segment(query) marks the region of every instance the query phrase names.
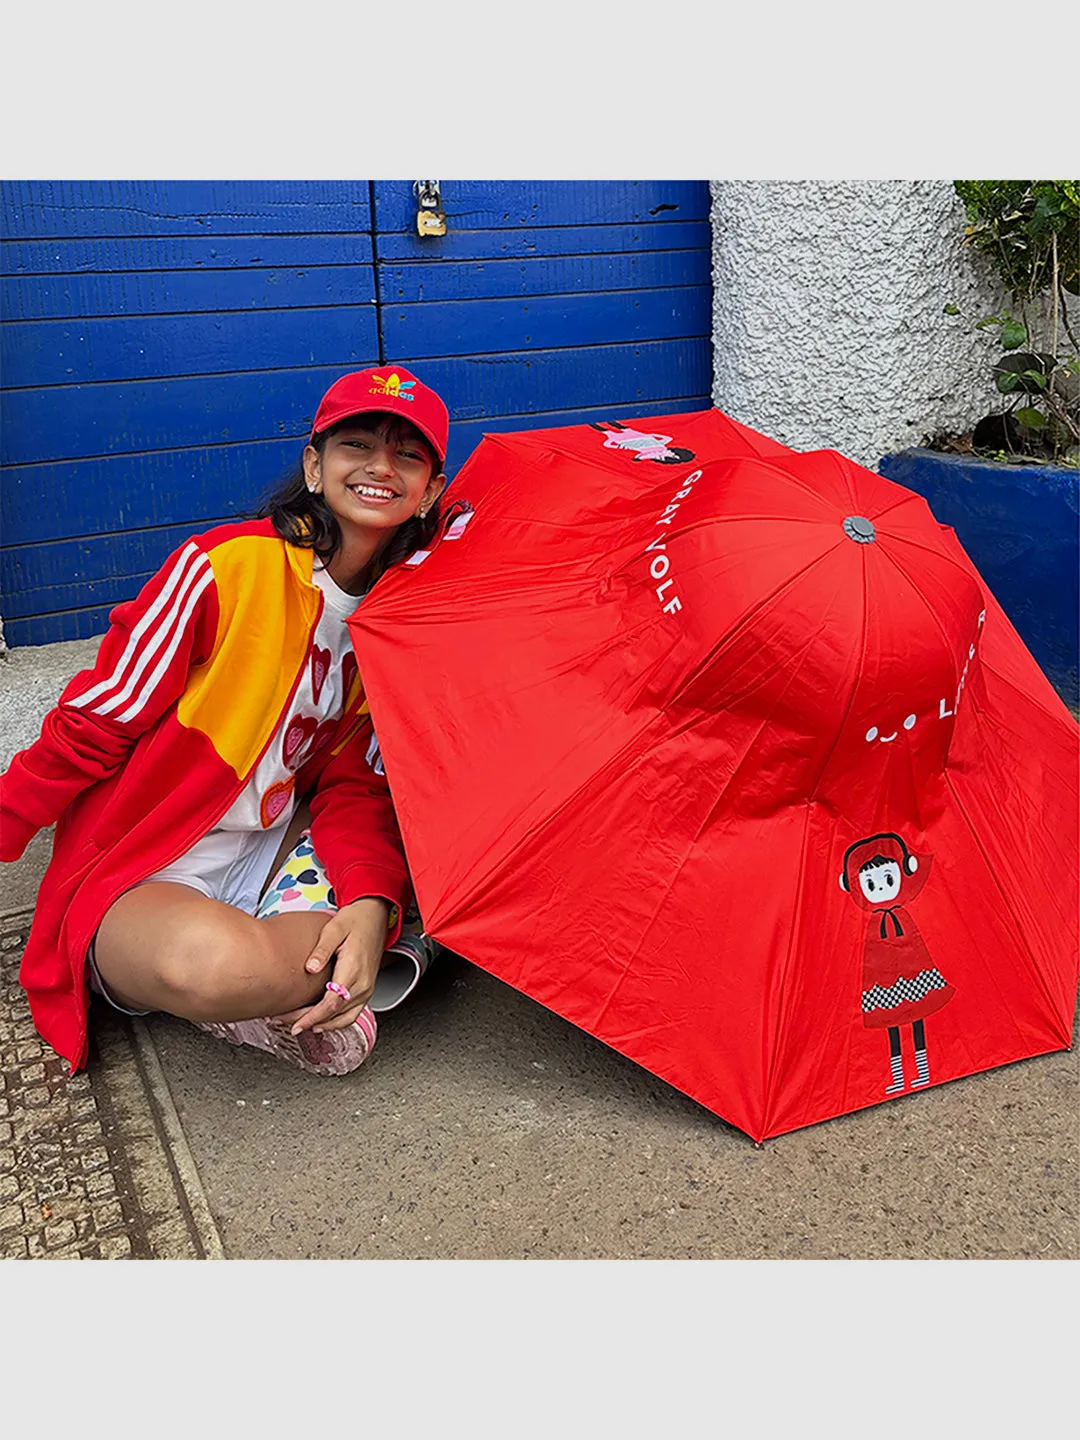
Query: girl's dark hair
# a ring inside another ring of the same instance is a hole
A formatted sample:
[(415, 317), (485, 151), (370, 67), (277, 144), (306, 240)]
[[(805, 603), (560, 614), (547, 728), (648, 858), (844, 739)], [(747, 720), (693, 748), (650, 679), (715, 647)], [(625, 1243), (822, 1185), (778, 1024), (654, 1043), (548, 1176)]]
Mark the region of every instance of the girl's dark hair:
[[(278, 535), (291, 544), (312, 549), (325, 567), (341, 549), (342, 537), (339, 522), (321, 494), (308, 491), (302, 458), (285, 474), (256, 511), (255, 518), (270, 518)], [(368, 589), (387, 570), (417, 549), (425, 548), (435, 536), (440, 522), (440, 497), (432, 505), (424, 517), (413, 516), (394, 531), (388, 543), (373, 557), (366, 580)], [(405, 434), (423, 444), (430, 456), (435, 476), (441, 472), (442, 466), (433, 448), (423, 435), (405, 420), (381, 413), (363, 417), (376, 428), (389, 421), (386, 432), (391, 440)], [(329, 437), (346, 424), (354, 423), (355, 417), (348, 417), (314, 437), (310, 442), (320, 455)]]

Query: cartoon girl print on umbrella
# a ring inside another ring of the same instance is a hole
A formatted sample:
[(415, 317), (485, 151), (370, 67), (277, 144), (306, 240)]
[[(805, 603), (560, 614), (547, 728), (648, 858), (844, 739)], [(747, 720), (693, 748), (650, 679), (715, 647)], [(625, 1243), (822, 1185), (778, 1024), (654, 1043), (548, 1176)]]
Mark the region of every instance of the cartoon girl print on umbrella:
[(633, 452), (634, 461), (645, 460), (668, 464), (684, 464), (695, 459), (694, 451), (681, 447), (669, 447), (673, 436), (640, 432), (616, 422), (592, 423), (591, 427), (605, 435), (604, 448)]
[(902, 1092), (905, 1083), (901, 1055), (901, 1026), (911, 1024), (917, 1074), (911, 1082), (912, 1090), (929, 1084), (924, 1018), (943, 1007), (955, 993), (931, 958), (919, 930), (904, 908), (927, 884), (932, 857), (913, 855), (899, 835), (887, 831), (858, 841), (846, 850), (839, 883), (861, 909), (872, 913), (864, 948), (862, 1004), (864, 1026), (889, 1029), (891, 1082), (886, 1089), (886, 1095)]

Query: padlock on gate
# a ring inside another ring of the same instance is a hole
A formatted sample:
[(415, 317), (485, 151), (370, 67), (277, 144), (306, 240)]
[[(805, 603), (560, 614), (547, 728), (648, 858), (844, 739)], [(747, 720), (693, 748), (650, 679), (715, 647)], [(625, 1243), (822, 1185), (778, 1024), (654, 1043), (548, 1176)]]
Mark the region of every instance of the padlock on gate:
[(417, 231), (420, 237), (440, 237), (447, 233), (446, 217), (441, 206), (438, 180), (416, 180), (413, 188), (418, 200), (418, 208), (416, 217)]

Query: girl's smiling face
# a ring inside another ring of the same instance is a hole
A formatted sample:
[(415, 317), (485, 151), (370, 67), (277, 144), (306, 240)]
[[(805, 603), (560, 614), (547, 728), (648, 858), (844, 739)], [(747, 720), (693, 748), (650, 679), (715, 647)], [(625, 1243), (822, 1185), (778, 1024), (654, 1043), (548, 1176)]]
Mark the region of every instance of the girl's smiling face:
[(397, 416), (377, 413), (360, 415), (341, 423), (329, 434), (320, 452), (310, 445), (304, 451), (305, 478), (309, 488), (320, 494), (344, 529), (394, 530), (419, 511), (429, 509), (444, 487), (445, 478), (432, 447), (416, 428)]

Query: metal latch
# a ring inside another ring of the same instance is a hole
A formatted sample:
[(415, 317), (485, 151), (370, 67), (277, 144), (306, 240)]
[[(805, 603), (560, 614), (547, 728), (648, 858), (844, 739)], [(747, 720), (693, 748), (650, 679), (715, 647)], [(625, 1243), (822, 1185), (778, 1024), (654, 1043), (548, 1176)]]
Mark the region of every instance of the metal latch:
[(447, 234), (446, 216), (442, 209), (438, 180), (416, 180), (413, 187), (418, 203), (416, 219), (418, 235), (422, 237), (437, 237)]

